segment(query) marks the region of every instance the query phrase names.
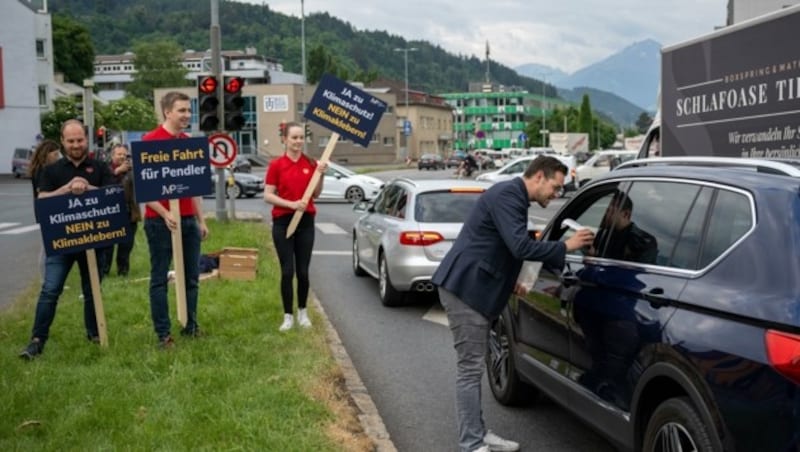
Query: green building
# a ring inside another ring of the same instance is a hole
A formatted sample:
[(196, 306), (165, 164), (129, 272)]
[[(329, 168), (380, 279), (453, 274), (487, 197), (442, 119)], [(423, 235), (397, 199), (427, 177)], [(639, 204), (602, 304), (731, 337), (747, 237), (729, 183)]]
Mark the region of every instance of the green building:
[(439, 95), (454, 109), (454, 118), (453, 122), (454, 134), (453, 148), (457, 150), (478, 149), (484, 148), (495, 149), (518, 147), (526, 147), (539, 142), (540, 137), (526, 137), (524, 131), (528, 123), (535, 120), (541, 121), (544, 114), (556, 108), (564, 108), (571, 104), (563, 100), (545, 97), (541, 94), (534, 94), (519, 88), (487, 83), (470, 83), (469, 92), (463, 93), (447, 93)]

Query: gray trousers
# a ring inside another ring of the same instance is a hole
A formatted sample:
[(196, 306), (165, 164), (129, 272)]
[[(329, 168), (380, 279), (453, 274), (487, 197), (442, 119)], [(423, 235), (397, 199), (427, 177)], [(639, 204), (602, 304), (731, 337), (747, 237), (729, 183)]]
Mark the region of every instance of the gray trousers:
[(454, 340), (454, 345), (457, 355), (456, 408), (458, 419), (459, 447), (461, 452), (470, 452), (481, 447), (486, 431), (482, 415), (481, 400), (481, 382), (485, 366), (485, 354), (487, 342), (489, 323), (488, 319), (467, 305), (452, 293), (442, 288), (438, 288), (441, 303), (445, 309), (450, 327)]

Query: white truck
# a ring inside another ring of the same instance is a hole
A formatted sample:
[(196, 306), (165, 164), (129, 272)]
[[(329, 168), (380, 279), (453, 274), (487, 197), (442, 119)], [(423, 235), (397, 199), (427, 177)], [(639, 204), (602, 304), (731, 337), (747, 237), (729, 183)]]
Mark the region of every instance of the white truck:
[(661, 89), (657, 114), (639, 150), (638, 158), (658, 156), (698, 156), (776, 158), (800, 158), (800, 52), (797, 45), (797, 32), (800, 28), (800, 4), (742, 22), (685, 42), (663, 48), (661, 52)]
[(577, 152), (582, 151), (586, 152), (589, 148), (589, 138), (587, 133), (550, 133), (549, 136), (550, 142), (550, 146), (559, 153), (573, 155)]

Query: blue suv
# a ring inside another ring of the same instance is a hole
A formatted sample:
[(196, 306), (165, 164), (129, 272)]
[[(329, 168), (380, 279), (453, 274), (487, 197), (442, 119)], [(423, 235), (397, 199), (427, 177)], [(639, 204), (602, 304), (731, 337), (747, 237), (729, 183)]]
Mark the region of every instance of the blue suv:
[(490, 387), (496, 399), (503, 404), (518, 404), (541, 392), (574, 413), (624, 451), (800, 451), (800, 170), (787, 163), (760, 164), (744, 160), (712, 167), (702, 161), (671, 162), (664, 159), (650, 165), (617, 169), (587, 185), (561, 208), (541, 234), (543, 240), (564, 240), (574, 233), (567, 218), (596, 231), (596, 242), (589, 248), (568, 254), (565, 269), (551, 269), (532, 262), (526, 263), (518, 281), (530, 288), (526, 296), (512, 296), (508, 306), (489, 332), (487, 365)]

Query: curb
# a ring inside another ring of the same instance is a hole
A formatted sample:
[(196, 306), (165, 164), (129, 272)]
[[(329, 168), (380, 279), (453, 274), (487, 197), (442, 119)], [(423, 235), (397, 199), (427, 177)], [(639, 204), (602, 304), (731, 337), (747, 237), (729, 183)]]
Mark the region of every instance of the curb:
[(328, 343), (334, 358), (342, 370), (346, 388), (352, 400), (359, 412), (357, 417), (366, 435), (374, 442), (377, 452), (397, 452), (378, 410), (362, 381), (349, 356), (338, 334), (329, 320), (324, 309), (312, 290), (311, 303), (320, 314), (323, 319)]

